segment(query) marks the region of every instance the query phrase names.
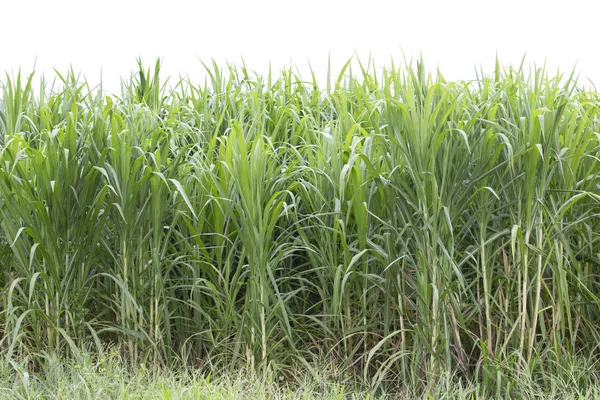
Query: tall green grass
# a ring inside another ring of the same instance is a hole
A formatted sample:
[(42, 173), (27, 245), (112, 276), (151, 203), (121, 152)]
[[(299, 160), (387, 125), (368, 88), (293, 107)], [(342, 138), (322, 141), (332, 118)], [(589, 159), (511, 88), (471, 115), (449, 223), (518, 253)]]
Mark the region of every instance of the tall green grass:
[(425, 390), (451, 372), (458, 379), (479, 380), (490, 395), (511, 395), (511, 369), (527, 370), (542, 386), (547, 376), (564, 376), (573, 359), (585, 354), (593, 371), (599, 354), (600, 180), (599, 94), (581, 87), (573, 76), (549, 76), (545, 69), (501, 67), (471, 82), (447, 82), (440, 73), (431, 76), (419, 62), (377, 71), (373, 64), (349, 64), (322, 89), (315, 75), (306, 80), (289, 70), (264, 77), (242, 68), (206, 66), (208, 80), (203, 86), (183, 79), (168, 86), (161, 79), (159, 61), (152, 70), (143, 69), (124, 83), (120, 96), (106, 95), (71, 72), (34, 92), (33, 76), (5, 76), (0, 99), (0, 298), (0, 352), (5, 358), (29, 358), (37, 369), (49, 353), (73, 358), (93, 344), (99, 354), (107, 343), (117, 346), (131, 365), (211, 364), (234, 370), (242, 365), (260, 373), (294, 374), (294, 366), (332, 358), (376, 388), (408, 385)]

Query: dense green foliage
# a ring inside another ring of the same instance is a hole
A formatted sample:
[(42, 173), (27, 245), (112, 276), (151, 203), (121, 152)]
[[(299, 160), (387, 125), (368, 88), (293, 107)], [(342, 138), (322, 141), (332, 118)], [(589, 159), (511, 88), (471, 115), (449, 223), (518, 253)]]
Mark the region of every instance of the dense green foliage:
[(600, 97), (569, 78), (549, 77), (545, 71), (496, 67), (494, 74), (471, 82), (446, 82), (441, 75), (428, 76), (422, 66), (377, 70), (359, 63), (359, 78), (347, 67), (322, 89), (313, 75), (308, 82), (290, 71), (262, 77), (242, 69), (207, 67), (208, 82), (200, 87), (184, 79), (168, 88), (159, 81), (159, 62), (154, 71), (142, 70), (124, 85), (120, 96), (107, 96), (71, 74), (59, 76), (60, 88), (32, 88), (33, 78), (6, 77), (0, 102), (0, 300), (0, 353), (6, 357), (26, 357), (43, 363), (45, 353), (71, 357), (92, 343), (100, 354), (107, 343), (118, 346), (131, 365), (211, 362), (232, 369), (246, 364), (257, 371), (292, 374), (296, 365), (334, 358), (375, 386), (402, 383), (425, 388), (446, 372), (481, 381), (491, 394), (511, 393), (509, 369), (518, 367), (540, 376), (563, 374), (577, 357), (585, 353), (592, 371), (599, 351), (600, 239), (600, 139), (598, 122)]
[[(447, 400), (471, 400), (490, 399), (490, 394), (483, 382), (461, 382), (451, 375), (443, 375), (424, 391), (405, 385), (386, 391), (369, 389), (367, 385), (344, 371), (341, 365), (313, 365), (311, 372), (299, 368), (291, 379), (281, 379), (281, 375), (258, 374), (243, 367), (232, 372), (222, 370), (212, 371), (181, 365), (175, 370), (167, 367), (151, 368), (141, 364), (133, 371), (114, 348), (109, 348), (101, 358), (95, 354), (80, 353), (76, 360), (68, 360), (54, 356), (45, 357), (41, 371), (31, 373), (27, 371), (27, 363), (7, 363), (5, 359), (0, 359), (0, 400), (80, 400), (264, 400), (382, 400), (386, 399), (407, 400), (424, 399)], [(544, 384), (540, 385), (527, 371), (517, 370), (509, 372), (516, 385), (511, 388), (511, 397), (529, 400), (576, 400), (600, 398), (600, 384), (580, 365), (574, 365), (561, 376), (546, 375)]]
[[(243, 367), (232, 372), (220, 370), (208, 372), (183, 365), (175, 370), (168, 368), (151, 368), (141, 365), (132, 372), (124, 359), (117, 354), (114, 349), (108, 349), (102, 357), (92, 354), (81, 353), (76, 360), (67, 360), (56, 357), (46, 357), (42, 371), (30, 374), (24, 364), (8, 365), (4, 360), (0, 360), (0, 400), (122, 400), (260, 400), (264, 399), (283, 400), (377, 400), (389, 397), (408, 399), (414, 398), (411, 392), (373, 395), (363, 388), (358, 387), (352, 377), (344, 377), (342, 372), (323, 365), (316, 368), (312, 374), (298, 374), (292, 382), (284, 382), (269, 374), (258, 374)], [(439, 394), (446, 392), (447, 387), (454, 389), (451, 395), (443, 396), (449, 399), (468, 399), (471, 394), (479, 394), (475, 386), (462, 387), (443, 382), (433, 394), (440, 398)], [(558, 389), (558, 393), (576, 395), (579, 391)], [(593, 389), (579, 392), (593, 394), (599, 392)], [(537, 393), (533, 387), (527, 392)]]

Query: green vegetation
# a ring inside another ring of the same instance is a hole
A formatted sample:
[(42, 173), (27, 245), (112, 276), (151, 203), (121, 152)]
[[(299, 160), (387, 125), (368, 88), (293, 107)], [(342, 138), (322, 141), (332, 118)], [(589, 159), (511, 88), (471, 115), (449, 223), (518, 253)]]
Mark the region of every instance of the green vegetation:
[(76, 363), (65, 364), (59, 357), (46, 357), (42, 373), (32, 374), (21, 366), (4, 366), (4, 372), (0, 367), (0, 400), (47, 399), (137, 399), (141, 400), (158, 399), (164, 400), (183, 399), (206, 400), (210, 399), (229, 400), (284, 399), (288, 400), (329, 399), (333, 400), (352, 399), (377, 399), (354, 385), (351, 379), (333, 368), (322, 366), (317, 374), (304, 375), (292, 385), (283, 383), (275, 376), (266, 375), (260, 376), (246, 369), (241, 369), (231, 373), (224, 371), (208, 373), (196, 369), (186, 368), (175, 371), (167, 369), (148, 368), (143, 364), (138, 365), (134, 373), (130, 373), (127, 364), (113, 349), (108, 351), (104, 356), (98, 357), (94, 354), (80, 354)]
[(348, 65), (322, 89), (314, 75), (307, 81), (289, 70), (263, 77), (242, 68), (207, 66), (208, 82), (200, 86), (183, 79), (168, 87), (160, 79), (158, 61), (154, 70), (143, 70), (124, 83), (121, 96), (104, 95), (73, 74), (58, 75), (59, 85), (33, 88), (33, 76), (6, 77), (0, 102), (0, 351), (7, 380), (19, 380), (23, 371), (46, 372), (52, 360), (79, 360), (90, 352), (102, 360), (106, 346), (118, 350), (121, 369), (214, 370), (233, 377), (240, 370), (293, 383), (299, 370), (312, 371), (326, 360), (372, 393), (433, 393), (445, 384), (476, 388), (477, 395), (528, 397), (525, 386), (556, 394), (561, 390), (592, 390), (598, 386), (600, 263), (600, 95), (579, 86), (572, 76), (549, 77), (545, 69), (501, 68), (472, 82), (446, 82), (440, 74), (428, 75), (421, 64), (382, 70), (358, 62), (358, 74)]
[[(100, 357), (96, 354), (80, 353), (77, 362), (67, 362), (55, 356), (46, 356), (43, 363), (43, 370), (36, 373), (30, 373), (24, 364), (8, 364), (0, 362), (0, 400), (50, 399), (101, 399), (172, 400), (179, 399), (202, 400), (248, 400), (267, 399), (290, 400), (369, 400), (390, 399), (411, 400), (419, 397), (413, 388), (405, 387), (395, 391), (370, 390), (341, 369), (339, 364), (321, 364), (310, 370), (300, 370), (291, 380), (270, 374), (258, 375), (244, 367), (233, 372), (200, 370), (193, 367), (183, 367), (176, 370), (163, 368), (149, 368), (143, 364), (137, 365), (134, 372), (113, 348)], [(570, 370), (561, 377), (549, 376), (542, 387), (531, 375), (523, 371), (510, 373), (519, 385), (512, 389), (514, 396), (525, 399), (600, 399), (600, 386), (590, 381), (585, 388), (573, 384), (578, 380), (589, 374), (584, 365), (573, 365)], [(482, 383), (462, 382), (452, 375), (443, 375), (420, 398), (440, 400), (472, 400), (486, 398), (486, 386)]]

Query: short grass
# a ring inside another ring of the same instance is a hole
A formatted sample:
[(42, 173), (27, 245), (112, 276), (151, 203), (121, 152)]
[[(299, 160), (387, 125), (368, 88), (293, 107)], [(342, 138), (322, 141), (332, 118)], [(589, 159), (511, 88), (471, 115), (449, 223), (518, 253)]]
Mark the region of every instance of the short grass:
[(90, 358), (66, 365), (60, 363), (58, 359), (50, 360), (45, 370), (38, 373), (28, 372), (16, 365), (2, 364), (3, 374), (0, 380), (0, 399), (7, 399), (169, 399), (302, 399), (375, 399), (367, 390), (361, 389), (348, 379), (335, 379), (335, 371), (330, 369), (322, 369), (317, 376), (310, 375), (298, 376), (294, 382), (284, 382), (276, 377), (261, 376), (246, 370), (238, 370), (234, 373), (223, 371), (196, 370), (189, 369), (175, 371), (163, 368), (148, 369), (142, 365), (135, 367), (133, 373), (131, 366), (114, 356), (97, 359)]
[[(470, 382), (451, 375), (442, 376), (424, 391), (417, 387), (401, 385), (390, 391), (369, 387), (368, 383), (350, 376), (338, 367), (343, 363), (323, 363), (312, 365), (310, 370), (300, 367), (292, 377), (259, 375), (246, 369), (239, 369), (233, 372), (208, 368), (181, 368), (177, 370), (166, 368), (149, 368), (142, 364), (134, 367), (120, 357), (116, 349), (99, 358), (96, 354), (81, 354), (79, 359), (65, 364), (58, 356), (51, 357), (47, 355), (43, 371), (29, 371), (31, 364), (24, 360), (20, 362), (0, 361), (0, 399), (107, 399), (111, 400), (130, 399), (162, 399), (166, 400), (185, 399), (250, 400), (273, 399), (313, 399), (324, 400), (361, 399), (369, 400), (382, 399), (470, 399), (507, 398), (503, 395), (490, 395), (482, 382)], [(512, 370), (514, 386), (511, 390), (511, 398), (524, 399), (585, 399), (600, 398), (600, 381), (584, 359), (571, 364), (563, 377), (547, 376), (543, 383), (537, 382), (525, 371)], [(581, 387), (582, 380), (587, 380), (585, 387)]]

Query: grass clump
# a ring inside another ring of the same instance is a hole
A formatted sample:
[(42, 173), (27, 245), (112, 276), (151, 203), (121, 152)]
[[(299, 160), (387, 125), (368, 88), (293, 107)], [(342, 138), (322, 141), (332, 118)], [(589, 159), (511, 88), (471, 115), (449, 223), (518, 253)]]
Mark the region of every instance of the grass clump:
[[(370, 387), (367, 382), (354, 379), (340, 368), (340, 363), (314, 363), (307, 368), (299, 366), (292, 377), (270, 374), (259, 374), (246, 368), (239, 369), (233, 372), (208, 366), (192, 368), (183, 365), (177, 369), (169, 368), (149, 368), (143, 363), (133, 366), (121, 356), (119, 350), (110, 347), (101, 358), (95, 353), (80, 352), (79, 358), (66, 361), (61, 355), (43, 354), (43, 370), (31, 373), (32, 360), (0, 362), (0, 399), (158, 399), (164, 400), (179, 399), (282, 399), (319, 399), (330, 400), (353, 399), (369, 400), (382, 399), (472, 399), (505, 398), (503, 394), (491, 395), (487, 389), (485, 383), (465, 380), (454, 374), (444, 374), (425, 390), (407, 386), (397, 387), (390, 391)], [(597, 398), (600, 394), (600, 388), (597, 377), (590, 373), (591, 366), (583, 359), (573, 360), (564, 376), (547, 375), (543, 384), (525, 370), (513, 370), (509, 372), (513, 379), (510, 388), (512, 398), (531, 399), (568, 399)]]
[(99, 358), (96, 353), (81, 353), (78, 359), (65, 363), (61, 356), (45, 354), (44, 370), (37, 373), (30, 373), (27, 366), (32, 364), (25, 359), (20, 362), (2, 363), (0, 375), (0, 399), (185, 399), (336, 399), (351, 398), (356, 399), (375, 398), (364, 388), (359, 388), (351, 381), (342, 382), (332, 377), (339, 373), (324, 366), (318, 369), (318, 375), (302, 374), (302, 378), (290, 383), (273, 376), (258, 375), (247, 369), (241, 369), (234, 372), (209, 368), (194, 369), (183, 366), (178, 369), (160, 368), (149, 368), (143, 363), (132, 367), (129, 361), (123, 359), (116, 349), (112, 349)]
[(29, 360), (33, 373), (48, 367), (47, 353), (64, 360), (77, 360), (91, 344), (100, 358), (109, 343), (132, 368), (201, 368), (208, 365), (222, 372), (247, 368), (258, 376), (282, 376), (286, 381), (319, 359), (334, 359), (348, 376), (374, 392), (430, 394), (444, 382), (461, 383), (488, 396), (523, 396), (523, 380), (545, 393), (565, 391), (576, 382), (582, 392), (597, 387), (600, 201), (598, 93), (582, 88), (572, 76), (549, 76), (544, 69), (502, 68), (471, 82), (447, 82), (441, 74), (428, 75), (422, 65), (386, 68), (379, 76), (373, 65), (358, 63), (360, 79), (348, 63), (336, 79), (320, 89), (315, 75), (307, 81), (287, 69), (280, 76), (251, 74), (247, 69), (207, 67), (208, 81), (202, 86), (183, 79), (166, 89), (158, 61), (153, 71), (144, 69), (124, 83), (121, 95), (106, 95), (71, 73), (58, 76), (60, 85), (33, 89), (33, 77), (6, 77), (0, 99), (0, 352), (7, 363)]

